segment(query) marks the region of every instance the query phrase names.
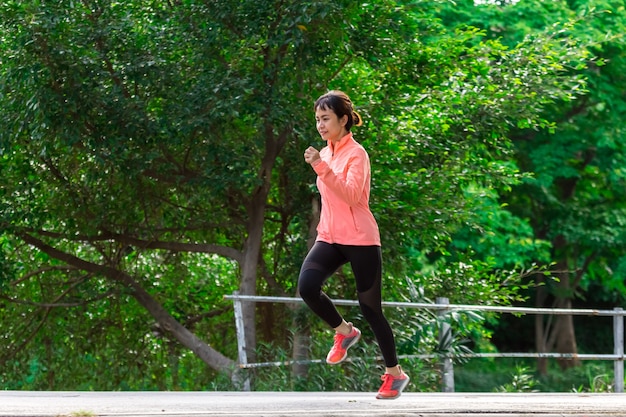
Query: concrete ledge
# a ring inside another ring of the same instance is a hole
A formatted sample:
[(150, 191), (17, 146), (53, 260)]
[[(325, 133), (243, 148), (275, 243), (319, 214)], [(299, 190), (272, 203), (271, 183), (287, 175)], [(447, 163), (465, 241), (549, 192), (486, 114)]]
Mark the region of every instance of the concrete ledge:
[(535, 393), (531, 394), (511, 393), (406, 393), (396, 400), (375, 400), (375, 393), (301, 392), (56, 392), (0, 391), (0, 417), (175, 417), (185, 416), (196, 417), (222, 416), (255, 417), (303, 416), (312, 417), (346, 416), (353, 417), (361, 416), (478, 417), (572, 417), (626, 416), (626, 394)]

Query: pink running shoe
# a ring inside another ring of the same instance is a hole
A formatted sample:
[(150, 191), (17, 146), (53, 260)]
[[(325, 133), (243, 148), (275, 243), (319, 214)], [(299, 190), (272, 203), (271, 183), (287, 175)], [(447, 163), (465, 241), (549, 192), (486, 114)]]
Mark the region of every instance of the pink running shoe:
[(401, 394), (404, 388), (409, 384), (410, 378), (402, 371), (400, 376), (396, 377), (390, 374), (386, 373), (381, 377), (383, 383), (378, 392), (376, 399), (394, 399), (398, 398)]
[(333, 365), (338, 364), (345, 360), (347, 356), (347, 350), (352, 346), (357, 343), (361, 335), (361, 331), (352, 325), (352, 323), (348, 323), (352, 327), (352, 331), (347, 335), (343, 335), (339, 333), (335, 333), (333, 346), (329, 352), (326, 359), (326, 363)]

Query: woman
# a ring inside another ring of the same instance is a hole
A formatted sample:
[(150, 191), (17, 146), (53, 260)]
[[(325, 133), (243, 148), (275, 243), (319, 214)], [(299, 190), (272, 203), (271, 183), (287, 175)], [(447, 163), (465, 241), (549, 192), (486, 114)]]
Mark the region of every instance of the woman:
[(370, 167), (368, 153), (352, 136), (351, 127), (362, 125), (361, 117), (354, 109), (350, 98), (342, 91), (330, 91), (315, 102), (314, 108), (318, 133), (328, 143), (320, 152), (311, 146), (304, 151), (304, 159), (317, 173), (317, 184), (322, 200), (322, 206), (316, 241), (303, 262), (298, 283), (300, 295), (313, 312), (335, 329), (334, 344), (325, 360), (330, 364), (338, 364), (347, 357), (347, 350), (359, 340), (361, 332), (341, 316), (330, 299), (322, 290), (322, 286), (339, 267), (349, 262), (354, 273), (361, 311), (371, 327), (381, 350), (387, 371), (382, 376), (383, 383), (377, 394), (378, 399), (396, 399), (409, 382), (409, 378), (399, 367), (394, 337), (391, 328), (382, 311), (381, 301), (382, 259), (378, 226), (369, 208), (370, 182)]

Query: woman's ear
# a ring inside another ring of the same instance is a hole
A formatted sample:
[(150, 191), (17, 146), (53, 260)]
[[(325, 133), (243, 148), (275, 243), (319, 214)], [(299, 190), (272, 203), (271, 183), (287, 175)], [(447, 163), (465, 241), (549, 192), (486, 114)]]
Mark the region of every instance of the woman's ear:
[(348, 119), (348, 116), (346, 115), (344, 115), (339, 121), (342, 127), (345, 127), (347, 123)]

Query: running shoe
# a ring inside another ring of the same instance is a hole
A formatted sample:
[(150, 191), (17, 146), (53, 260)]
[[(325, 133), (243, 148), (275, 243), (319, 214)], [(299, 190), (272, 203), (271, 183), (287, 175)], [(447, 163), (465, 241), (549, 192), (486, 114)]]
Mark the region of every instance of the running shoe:
[(347, 356), (347, 350), (352, 346), (357, 343), (361, 335), (361, 331), (352, 325), (352, 323), (348, 323), (352, 327), (352, 331), (347, 335), (343, 335), (339, 333), (335, 333), (333, 346), (329, 352), (326, 359), (326, 363), (333, 365), (338, 364), (345, 360)]
[(383, 382), (380, 388), (376, 397), (378, 399), (394, 399), (398, 398), (401, 394), (403, 390), (407, 385), (410, 379), (402, 370), (401, 375), (396, 377), (390, 374), (386, 373), (381, 377)]

